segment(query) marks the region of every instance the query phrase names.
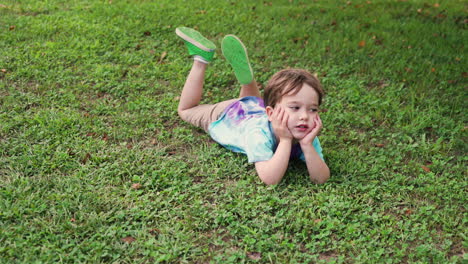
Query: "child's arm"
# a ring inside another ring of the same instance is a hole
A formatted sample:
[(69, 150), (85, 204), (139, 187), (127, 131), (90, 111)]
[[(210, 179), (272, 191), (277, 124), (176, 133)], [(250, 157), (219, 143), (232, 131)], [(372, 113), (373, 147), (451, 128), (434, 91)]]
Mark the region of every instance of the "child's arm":
[(276, 106), (274, 111), (271, 117), (272, 126), (275, 134), (279, 139), (279, 143), (273, 156), (270, 160), (255, 163), (256, 170), (261, 180), (266, 184), (270, 185), (279, 183), (283, 177), (287, 169), (289, 161), (291, 151), (292, 141), (293, 138), (287, 126), (288, 117), (284, 110), (280, 106)]
[(291, 150), (291, 139), (289, 142), (286, 140), (280, 140), (279, 144), (276, 151), (271, 159), (267, 161), (257, 162), (255, 164), (256, 170), (258, 175), (263, 182), (268, 185), (278, 184), (283, 177), (287, 169)]
[(300, 145), (304, 155), (306, 163), (310, 178), (314, 182), (320, 184), (325, 183), (329, 179), (330, 175), (330, 171), (326, 163), (322, 160), (312, 144), (313, 141), (318, 134), (322, 127), (322, 122), (318, 114), (315, 121), (315, 126), (310, 133), (300, 140)]

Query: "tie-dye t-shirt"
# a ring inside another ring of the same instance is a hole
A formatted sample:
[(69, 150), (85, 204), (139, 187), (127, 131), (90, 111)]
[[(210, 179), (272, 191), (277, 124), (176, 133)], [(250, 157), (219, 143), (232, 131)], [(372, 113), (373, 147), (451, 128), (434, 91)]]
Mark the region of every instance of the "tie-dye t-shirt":
[[(250, 96), (242, 98), (228, 106), (220, 116), (217, 121), (211, 123), (208, 129), (210, 136), (218, 143), (230, 150), (246, 154), (248, 158), (248, 162), (257, 162), (269, 160), (273, 157), (277, 144), (272, 128), (267, 116), (263, 100), (257, 97)], [(305, 160), (304, 156), (298, 143), (292, 146), (291, 158), (299, 158)], [(312, 144), (319, 155), (323, 160), (322, 149), (318, 138), (316, 137)]]

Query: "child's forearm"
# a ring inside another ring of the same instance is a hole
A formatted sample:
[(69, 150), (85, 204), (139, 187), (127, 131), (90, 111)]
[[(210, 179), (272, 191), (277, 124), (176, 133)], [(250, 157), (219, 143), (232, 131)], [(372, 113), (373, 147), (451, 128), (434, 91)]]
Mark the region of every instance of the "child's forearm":
[(268, 185), (277, 184), (281, 181), (287, 169), (289, 161), (291, 149), (291, 141), (285, 140), (281, 140), (273, 156), (270, 160), (266, 161), (258, 162), (255, 163), (256, 170), (258, 175), (263, 182)]
[(309, 144), (305, 146), (300, 145), (304, 154), (305, 159), (310, 178), (314, 183), (322, 184), (326, 182), (330, 176), (330, 171), (328, 167), (324, 161), (320, 157), (312, 145)]

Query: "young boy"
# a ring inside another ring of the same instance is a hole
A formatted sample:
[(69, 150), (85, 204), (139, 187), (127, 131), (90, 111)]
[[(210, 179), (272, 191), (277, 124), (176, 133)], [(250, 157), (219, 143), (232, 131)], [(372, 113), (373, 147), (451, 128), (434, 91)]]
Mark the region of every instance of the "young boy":
[(283, 70), (273, 75), (265, 88), (263, 101), (257, 87), (244, 45), (236, 36), (228, 35), (222, 40), (222, 52), (233, 68), (235, 75), (242, 86), (240, 92), (239, 98), (213, 104), (200, 105), (206, 68), (213, 57), (216, 47), (212, 42), (205, 38), (198, 32), (189, 28), (181, 27), (176, 29), (176, 34), (184, 40), (189, 52), (195, 59), (182, 91), (178, 108), (179, 116), (184, 120), (207, 131), (214, 140), (230, 150), (246, 154), (249, 162), (253, 162), (259, 177), (266, 184), (278, 184), (285, 174), (290, 158), (300, 158), (306, 163), (310, 179), (316, 183), (325, 183), (330, 176), (330, 171), (323, 159), (322, 150), (317, 136), (322, 127), (322, 122), (318, 114), (318, 108), (321, 103), (324, 94), (320, 82), (307, 71), (299, 69), (289, 69)]

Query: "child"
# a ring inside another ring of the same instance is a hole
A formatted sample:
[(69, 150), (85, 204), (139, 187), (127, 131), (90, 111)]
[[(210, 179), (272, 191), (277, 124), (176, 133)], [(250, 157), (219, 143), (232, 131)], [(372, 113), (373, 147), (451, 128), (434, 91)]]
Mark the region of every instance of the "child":
[(204, 82), (205, 71), (215, 52), (215, 45), (193, 29), (182, 27), (176, 29), (176, 34), (184, 40), (189, 52), (195, 59), (182, 91), (178, 108), (179, 116), (184, 120), (207, 131), (214, 140), (230, 150), (246, 154), (249, 162), (253, 162), (259, 177), (266, 184), (278, 184), (285, 174), (290, 158), (300, 158), (306, 163), (310, 179), (316, 183), (325, 183), (330, 175), (329, 169), (323, 159), (322, 150), (317, 136), (322, 127), (322, 122), (318, 114), (318, 108), (321, 103), (324, 94), (320, 82), (307, 71), (299, 69), (289, 69), (283, 70), (273, 75), (265, 88), (263, 101), (253, 76), (253, 72), (249, 62), (246, 49), (242, 43), (236, 36), (228, 35), (222, 40), (222, 52), (233, 68), (235, 75), (242, 86), (240, 92), (239, 98), (226, 101), (215, 104), (207, 104), (199, 105), (201, 99)]

